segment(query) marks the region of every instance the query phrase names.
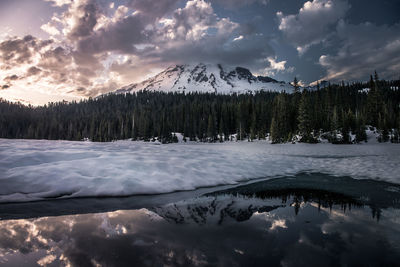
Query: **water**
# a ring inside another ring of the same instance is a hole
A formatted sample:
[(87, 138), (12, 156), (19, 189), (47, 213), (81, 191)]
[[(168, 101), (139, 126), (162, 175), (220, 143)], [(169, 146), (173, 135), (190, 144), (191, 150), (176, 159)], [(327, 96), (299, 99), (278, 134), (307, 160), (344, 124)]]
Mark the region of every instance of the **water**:
[(165, 195), (110, 199), (81, 199), (0, 205), (0, 266), (35, 266), (39, 265), (56, 266), (65, 265), (80, 266), (270, 266), (396, 266), (400, 261), (400, 186), (384, 182), (368, 180), (355, 180), (349, 177), (337, 177), (321, 174), (302, 174), (233, 187), (211, 188)]

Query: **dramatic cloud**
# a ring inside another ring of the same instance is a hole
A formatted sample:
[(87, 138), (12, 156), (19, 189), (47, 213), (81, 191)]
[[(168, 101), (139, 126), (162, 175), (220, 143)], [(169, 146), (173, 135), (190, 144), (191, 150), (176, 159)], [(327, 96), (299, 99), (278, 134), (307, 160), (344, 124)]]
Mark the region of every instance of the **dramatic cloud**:
[(81, 52), (92, 54), (97, 54), (109, 51), (131, 54), (135, 53), (137, 49), (134, 45), (145, 43), (148, 41), (148, 37), (151, 33), (151, 29), (146, 31), (147, 22), (146, 24), (147, 17), (139, 13), (122, 18), (114, 23), (111, 23), (105, 27), (100, 29), (87, 38), (84, 39), (78, 42), (77, 50)]
[(91, 83), (88, 78), (96, 77), (95, 68), (99, 66), (95, 64), (90, 64), (90, 67), (83, 65), (77, 65), (75, 58), (76, 54), (72, 51), (57, 45), (53, 40), (44, 40), (30, 36), (26, 36), (22, 38), (13, 38), (0, 43), (0, 69), (5, 77), (3, 80), (7, 83), (2, 85), (2, 89), (6, 89), (10, 88), (15, 84), (21, 87), (30, 87), (34, 84), (39, 85), (45, 89), (57, 90), (55, 92), (64, 93), (72, 87), (79, 86), (89, 86)]
[(64, 32), (68, 37), (70, 39), (75, 40), (83, 37), (90, 36), (93, 32), (95, 25), (96, 27), (97, 22), (100, 17), (100, 11), (96, 1), (94, 0), (75, 0), (70, 6), (68, 10), (63, 14), (61, 19), (65, 26)]
[(365, 79), (376, 70), (383, 76), (389, 78), (398, 78), (400, 67), (400, 24), (396, 24), (392, 26), (379, 26), (369, 23), (365, 23), (358, 25), (351, 25), (347, 24), (342, 20), (337, 27), (337, 36), (341, 41), (342, 45), (337, 54), (331, 55), (322, 55), (319, 60), (320, 64), (327, 69), (327, 76), (323, 79), (331, 80), (352, 79), (354, 80)]
[[(170, 65), (185, 63), (219, 63), (250, 68), (253, 72), (274, 77), (281, 80), (292, 80), (293, 75), (301, 78), (306, 83), (323, 78), (335, 81), (343, 79), (363, 79), (376, 69), (383, 78), (397, 78), (399, 71), (399, 25), (398, 18), (393, 18), (386, 25), (374, 22), (356, 21), (349, 17), (364, 11), (349, 6), (358, 4), (351, 0), (304, 0), (292, 8), (293, 0), (272, 1), (258, 0), (132, 0), (111, 1), (99, 0), (44, 0), (39, 4), (48, 10), (37, 15), (44, 19), (32, 26), (21, 20), (10, 19), (6, 10), (14, 1), (7, 0), (0, 10), (0, 79), (1, 97), (8, 97), (15, 90), (14, 98), (19, 99), (31, 91), (36, 96), (41, 94), (43, 100), (48, 93), (54, 99), (62, 99), (66, 96), (93, 96), (115, 90), (129, 83), (137, 82), (157, 73)], [(17, 1), (21, 8), (27, 15), (33, 12), (33, 1)], [(378, 4), (380, 0), (371, 0)], [(30, 35), (23, 35), (28, 30)], [(299, 52), (293, 52), (293, 47)]]
[(161, 1), (151, 0), (130, 0), (127, 6), (132, 8), (145, 14), (152, 17), (153, 18), (161, 18), (165, 15), (172, 11), (176, 8), (176, 4), (180, 1), (178, 0), (165, 0)]
[(185, 7), (176, 10), (171, 19), (164, 19), (160, 21), (163, 25), (158, 29), (155, 45), (157, 49), (149, 50), (143, 55), (157, 59), (163, 62), (197, 62), (201, 61), (210, 62), (222, 62), (228, 64), (255, 64), (262, 57), (270, 56), (274, 54), (273, 50), (268, 43), (269, 40), (263, 35), (250, 31), (248, 25), (243, 26), (226, 18), (219, 18), (215, 13), (210, 3), (203, 1), (188, 1)]
[(11, 39), (0, 42), (0, 69), (8, 69), (21, 64), (27, 63), (31, 63), (37, 52), (50, 45), (54, 41), (50, 40), (41, 40), (29, 35), (22, 38), (15, 37)]
[(298, 14), (285, 16), (282, 12), (277, 12), (277, 16), (279, 20), (279, 28), (293, 45), (295, 46), (300, 54), (304, 53), (311, 45), (317, 44), (325, 40), (340, 19), (342, 19), (351, 6), (344, 0), (315, 0), (306, 2), (300, 10)]

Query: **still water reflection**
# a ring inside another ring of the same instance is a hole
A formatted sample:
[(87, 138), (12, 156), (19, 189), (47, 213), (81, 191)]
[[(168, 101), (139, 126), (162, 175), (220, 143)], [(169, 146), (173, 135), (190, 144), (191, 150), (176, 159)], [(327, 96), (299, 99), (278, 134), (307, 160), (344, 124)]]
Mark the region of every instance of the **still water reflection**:
[(9, 266), (183, 266), (191, 265), (234, 266), (374, 266), (394, 266), (400, 262), (400, 213), (397, 205), (388, 205), (383, 208), (363, 203), (363, 198), (353, 198), (341, 193), (312, 189), (259, 190), (253, 190), (253, 194), (238, 194), (239, 189), (234, 192), (225, 191), (154, 207), (130, 210), (122, 210), (110, 212), (0, 221), (0, 265)]

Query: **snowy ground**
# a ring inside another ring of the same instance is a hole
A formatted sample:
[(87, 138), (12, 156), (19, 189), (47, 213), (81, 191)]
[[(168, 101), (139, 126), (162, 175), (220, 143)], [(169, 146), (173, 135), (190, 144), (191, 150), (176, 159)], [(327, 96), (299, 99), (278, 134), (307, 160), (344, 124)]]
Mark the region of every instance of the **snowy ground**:
[(151, 143), (124, 141), (108, 143), (32, 140), (12, 140), (0, 139), (0, 202), (21, 201), (32, 201), (56, 197), (115, 196), (138, 194), (163, 193), (181, 190), (188, 190), (200, 187), (224, 184), (231, 184), (250, 179), (291, 175), (301, 172), (317, 172), (338, 175), (347, 175), (357, 178), (365, 178), (378, 179), (400, 183), (400, 145), (371, 143), (358, 145), (304, 144), (292, 144), (272, 145), (266, 142), (231, 142), (211, 144), (197, 143), (158, 145)]

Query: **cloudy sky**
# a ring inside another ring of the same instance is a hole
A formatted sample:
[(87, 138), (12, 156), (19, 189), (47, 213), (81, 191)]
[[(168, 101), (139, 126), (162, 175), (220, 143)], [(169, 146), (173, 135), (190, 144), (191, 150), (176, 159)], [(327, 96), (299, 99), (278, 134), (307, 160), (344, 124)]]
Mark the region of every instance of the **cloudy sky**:
[(170, 65), (186, 63), (218, 63), (249, 68), (254, 74), (267, 75), (280, 80), (291, 81), (295, 75), (305, 84), (319, 80), (342, 81), (366, 80), (375, 69), (383, 79), (398, 79), (400, 75), (400, 1), (396, 0), (224, 0), (114, 0), (0, 0), (0, 97), (14, 101), (19, 100), (25, 103), (43, 104), (49, 101), (69, 100), (96, 95), (114, 90), (124, 85), (142, 80), (157, 73)]

